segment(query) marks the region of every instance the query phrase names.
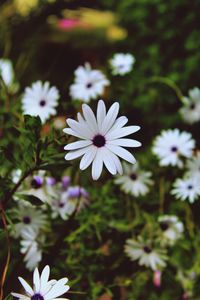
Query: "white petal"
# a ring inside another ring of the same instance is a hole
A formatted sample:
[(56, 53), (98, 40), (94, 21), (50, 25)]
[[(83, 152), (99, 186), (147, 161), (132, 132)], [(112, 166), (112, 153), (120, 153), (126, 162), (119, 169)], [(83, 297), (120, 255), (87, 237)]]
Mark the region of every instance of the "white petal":
[(29, 284), (21, 277), (18, 277), (19, 280), (23, 287), (27, 293), (28, 295), (32, 296), (34, 294), (33, 290)]
[(102, 172), (103, 164), (103, 160), (102, 153), (101, 149), (98, 149), (95, 157), (92, 164), (92, 178), (95, 180), (97, 180), (100, 176)]
[(102, 124), (101, 129), (100, 129), (102, 134), (106, 134), (110, 129), (114, 123), (117, 117), (119, 110), (119, 103), (117, 102), (115, 102), (110, 108)]
[(76, 132), (70, 128), (65, 128), (64, 127), (63, 132), (69, 135), (71, 135), (77, 137), (81, 139), (87, 139), (81, 134)]
[(99, 100), (97, 108), (97, 117), (98, 127), (101, 128), (101, 126), (105, 117), (106, 117), (106, 108), (103, 100)]
[(141, 145), (141, 143), (137, 141), (132, 139), (128, 139), (122, 138), (123, 139), (118, 139), (110, 141), (109, 140), (109, 144), (121, 146), (128, 147), (140, 147)]
[(134, 157), (130, 152), (123, 148), (119, 146), (113, 145), (111, 145), (107, 144), (106, 146), (110, 151), (127, 161), (134, 164), (136, 161)]
[(40, 278), (38, 268), (35, 268), (33, 275), (33, 280), (34, 288), (34, 292), (39, 292), (40, 286)]
[(68, 280), (67, 278), (63, 278), (59, 280), (54, 284), (56, 285), (53, 285), (51, 289), (45, 296), (45, 300), (48, 300), (53, 299), (65, 293), (69, 290), (69, 286), (64, 284), (68, 283), (67, 282)]
[(90, 136), (90, 132), (88, 132), (86, 127), (84, 123), (84, 126), (78, 122), (72, 119), (67, 119), (66, 121), (69, 126), (70, 126), (72, 130), (81, 136), (86, 139), (90, 138), (91, 134)]
[(111, 129), (111, 131), (107, 133), (106, 138), (108, 139), (106, 140), (111, 140), (119, 138), (125, 136), (129, 135), (138, 131), (141, 128), (138, 126), (127, 126), (119, 129), (118, 128), (114, 130)]
[(92, 148), (88, 150), (83, 156), (80, 162), (80, 168), (81, 170), (85, 170), (92, 162), (95, 156), (97, 151), (97, 147), (90, 147)]
[(30, 300), (30, 297), (17, 293), (11, 292), (12, 296), (17, 297), (15, 298), (26, 300)]
[(115, 161), (113, 159), (112, 154), (109, 150), (105, 148), (104, 150), (103, 148), (103, 161), (106, 167), (111, 174), (114, 175), (117, 173), (116, 164), (115, 166)]
[(68, 144), (64, 147), (64, 150), (73, 150), (85, 147), (93, 143), (91, 142), (93, 141), (87, 140), (82, 140), (84, 141), (79, 141)]
[(46, 265), (43, 270), (41, 274), (40, 283), (40, 292), (43, 293), (44, 289), (45, 289), (49, 278), (50, 272), (50, 267), (47, 265)]
[(92, 110), (87, 104), (83, 104), (82, 107), (84, 117), (90, 129), (94, 132), (94, 131), (97, 132), (98, 130), (96, 119), (94, 114)]
[(65, 155), (65, 159), (68, 160), (72, 160), (77, 158), (81, 156), (86, 153), (91, 146), (88, 146), (81, 149), (72, 151), (71, 151)]

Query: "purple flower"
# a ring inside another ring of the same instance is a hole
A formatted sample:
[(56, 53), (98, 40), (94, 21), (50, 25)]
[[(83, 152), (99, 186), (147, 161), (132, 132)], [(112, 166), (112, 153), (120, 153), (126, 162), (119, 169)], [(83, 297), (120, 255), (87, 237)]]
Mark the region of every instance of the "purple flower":
[(56, 184), (56, 182), (55, 178), (51, 177), (47, 177), (46, 180), (48, 185), (52, 186)]
[(63, 176), (62, 179), (62, 187), (63, 189), (67, 189), (69, 186), (70, 181), (70, 177), (68, 176)]

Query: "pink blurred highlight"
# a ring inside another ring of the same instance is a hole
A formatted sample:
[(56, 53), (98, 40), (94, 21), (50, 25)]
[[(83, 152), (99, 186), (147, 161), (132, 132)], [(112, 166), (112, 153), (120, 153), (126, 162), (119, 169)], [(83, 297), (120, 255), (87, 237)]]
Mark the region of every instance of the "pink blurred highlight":
[(161, 282), (162, 272), (159, 270), (158, 270), (154, 272), (153, 277), (153, 282), (154, 286), (159, 287), (161, 286)]
[(61, 19), (57, 21), (57, 27), (62, 30), (67, 30), (65, 31), (70, 30), (76, 28), (87, 28), (88, 26), (87, 24), (77, 19)]

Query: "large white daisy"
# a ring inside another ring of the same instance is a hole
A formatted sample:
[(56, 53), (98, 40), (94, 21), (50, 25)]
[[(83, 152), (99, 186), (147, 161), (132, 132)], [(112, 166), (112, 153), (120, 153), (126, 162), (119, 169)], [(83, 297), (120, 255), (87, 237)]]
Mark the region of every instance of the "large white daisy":
[(94, 180), (97, 180), (101, 175), (104, 164), (110, 173), (114, 175), (117, 173), (123, 174), (122, 166), (118, 156), (131, 163), (135, 163), (135, 158), (131, 153), (122, 147), (137, 147), (141, 146), (141, 143), (133, 139), (121, 138), (131, 134), (139, 130), (140, 126), (130, 126), (124, 127), (128, 120), (125, 116), (117, 118), (119, 110), (119, 103), (115, 102), (106, 113), (106, 108), (103, 100), (99, 100), (97, 108), (97, 118), (94, 114), (90, 107), (86, 104), (82, 104), (83, 116), (79, 113), (77, 115), (78, 121), (71, 119), (66, 120), (70, 128), (65, 128), (63, 131), (68, 134), (77, 137), (81, 139), (81, 141), (76, 141), (65, 146), (64, 149), (70, 151), (65, 157), (66, 160), (71, 160), (83, 156), (80, 162), (80, 169), (83, 170), (87, 168), (92, 162), (92, 176)]
[(156, 139), (154, 143), (153, 150), (153, 152), (159, 159), (160, 166), (167, 166), (169, 165), (181, 167), (183, 166), (182, 157), (190, 158), (192, 155), (193, 150), (195, 146), (195, 142), (190, 133), (184, 131), (180, 133), (179, 129), (172, 129), (174, 130), (168, 129), (170, 130), (164, 130)]
[(84, 102), (89, 102), (89, 100), (94, 99), (98, 96), (102, 95), (104, 91), (105, 87), (109, 85), (109, 81), (108, 81), (103, 73), (99, 70), (95, 70), (91, 69), (90, 63), (86, 63), (85, 66), (79, 66), (75, 72), (75, 81), (70, 87), (70, 96), (74, 99), (81, 100)]
[(124, 174), (120, 176), (120, 175), (115, 179), (115, 183), (121, 186), (121, 188), (125, 193), (130, 194), (136, 197), (146, 195), (149, 191), (149, 186), (153, 184), (153, 182), (151, 179), (152, 174), (151, 172), (147, 172), (140, 169), (138, 163), (134, 165), (129, 165), (125, 163), (123, 164)]
[(59, 280), (49, 280), (50, 270), (49, 266), (45, 266), (40, 276), (38, 269), (37, 268), (34, 270), (33, 277), (33, 289), (22, 277), (18, 277), (19, 280), (25, 291), (26, 295), (21, 294), (17, 293), (12, 293), (13, 296), (21, 300), (52, 300), (57, 299), (68, 300), (65, 298), (58, 298), (59, 296), (64, 294), (69, 290), (69, 286), (65, 284), (69, 281), (66, 277)]
[(200, 89), (196, 87), (192, 88), (194, 89), (189, 90), (189, 97), (184, 97), (184, 105), (180, 110), (180, 112), (184, 121), (187, 123), (192, 124), (196, 122), (200, 121)]
[(40, 81), (36, 81), (38, 82), (33, 83), (31, 87), (27, 87), (23, 96), (22, 101), (22, 105), (23, 113), (26, 114), (33, 116), (39, 116), (43, 124), (51, 115), (56, 115), (56, 109), (55, 109), (58, 104), (59, 93), (56, 87), (50, 87), (50, 86), (49, 82), (45, 82), (44, 84)]
[(126, 242), (125, 248), (125, 252), (129, 257), (132, 261), (137, 260), (139, 261), (139, 265), (143, 265), (147, 267), (149, 267), (154, 271), (155, 271), (161, 268), (165, 267), (166, 263), (165, 262), (166, 258), (165, 251), (160, 249), (155, 249), (152, 245), (151, 246), (149, 241), (145, 241), (140, 237), (139, 236), (137, 240), (132, 239), (128, 239)]
[(110, 60), (110, 64), (112, 69), (112, 74), (115, 75), (124, 75), (128, 73), (132, 70), (135, 60), (134, 56), (129, 53), (123, 54), (125, 53), (118, 53), (113, 56), (114, 57)]
[(171, 193), (178, 199), (183, 200), (181, 201), (187, 200), (191, 203), (200, 198), (200, 177), (198, 176), (194, 176), (194, 177), (182, 179), (177, 179), (174, 184)]

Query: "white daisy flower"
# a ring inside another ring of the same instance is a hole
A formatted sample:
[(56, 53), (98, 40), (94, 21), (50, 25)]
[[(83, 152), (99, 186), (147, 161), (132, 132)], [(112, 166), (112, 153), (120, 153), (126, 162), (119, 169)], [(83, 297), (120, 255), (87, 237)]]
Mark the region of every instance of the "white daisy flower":
[(86, 62), (85, 66), (79, 66), (75, 72), (75, 81), (70, 87), (70, 96), (74, 99), (81, 100), (84, 102), (88, 102), (92, 99), (94, 99), (103, 94), (104, 92), (105, 87), (109, 85), (109, 81), (108, 81), (103, 73), (99, 70), (92, 70), (90, 64)]
[(43, 236), (39, 235), (39, 232), (30, 227), (25, 229), (24, 229), (21, 235), (22, 237), (22, 239), (20, 243), (21, 249), (20, 247), (20, 252), (25, 255), (24, 257), (24, 261), (27, 269), (31, 271), (36, 267), (37, 267), (39, 263), (42, 259), (42, 251), (37, 240), (38, 238), (43, 239), (43, 243), (44, 241)]
[(0, 75), (2, 78), (4, 82), (7, 86), (11, 86), (13, 84), (14, 80), (14, 72), (12, 62), (8, 59), (0, 59)]
[(172, 189), (171, 194), (175, 196), (178, 200), (179, 199), (183, 201), (188, 199), (190, 203), (192, 203), (200, 197), (200, 179), (199, 175), (194, 177), (182, 179), (177, 179), (174, 184), (173, 187), (173, 191)]
[(19, 280), (25, 291), (25, 295), (17, 293), (12, 293), (13, 296), (21, 300), (51, 300), (58, 299), (67, 300), (69, 299), (63, 298), (57, 298), (60, 296), (64, 294), (69, 290), (69, 286), (65, 284), (68, 282), (68, 278), (63, 278), (59, 280), (49, 280), (50, 270), (49, 266), (45, 266), (40, 276), (38, 269), (37, 268), (34, 270), (33, 277), (33, 289), (22, 277), (18, 277)]
[(149, 267), (154, 271), (155, 271), (166, 266), (165, 262), (166, 258), (164, 250), (159, 249), (155, 249), (151, 246), (150, 245), (149, 241), (144, 242), (142, 238), (140, 236), (137, 241), (133, 239), (128, 239), (126, 242), (125, 248), (125, 252), (130, 259), (134, 261), (134, 260), (138, 260), (139, 265), (143, 265), (147, 267)]
[(154, 143), (153, 149), (153, 153), (160, 159), (160, 166), (166, 166), (170, 165), (174, 166), (183, 167), (182, 157), (190, 158), (192, 155), (193, 150), (195, 146), (195, 142), (192, 138), (192, 135), (189, 133), (184, 131), (180, 133), (179, 129), (175, 129), (171, 130), (172, 129), (168, 130), (165, 130), (161, 132), (161, 136), (160, 134), (156, 139)]
[(47, 220), (45, 215), (39, 210), (27, 202), (20, 200), (18, 207), (12, 210), (13, 214), (17, 220), (18, 221), (14, 226), (14, 235), (15, 237), (19, 237), (26, 228), (31, 228), (36, 231), (42, 228), (45, 228), (47, 224)]
[(134, 62), (135, 64), (135, 60), (134, 56), (128, 53), (127, 54), (119, 53), (118, 53), (113, 56), (114, 57), (110, 60), (110, 64), (112, 69), (112, 74), (115, 75), (124, 75), (128, 73), (132, 70), (133, 66)]
[(125, 163), (123, 165), (124, 174), (120, 176), (119, 176), (115, 179), (115, 183), (121, 186), (121, 188), (125, 193), (130, 194), (136, 197), (145, 195), (149, 192), (149, 188), (153, 183), (154, 182), (150, 179), (153, 173), (144, 171), (139, 168), (139, 164), (137, 163), (134, 165), (129, 165)]
[(181, 237), (184, 230), (184, 228), (183, 223), (176, 217), (178, 216), (168, 215), (162, 215), (164, 216), (159, 216), (158, 221), (163, 234), (162, 235), (162, 236), (164, 243), (171, 245), (175, 245), (173, 244)]
[(196, 87), (192, 88), (194, 89), (189, 90), (189, 97), (184, 97), (184, 105), (180, 110), (181, 115), (183, 119), (186, 123), (192, 124), (196, 122), (200, 121), (200, 89)]
[(131, 134), (139, 130), (140, 126), (132, 126), (122, 127), (127, 123), (128, 119), (124, 116), (117, 118), (119, 110), (119, 103), (115, 102), (106, 113), (106, 108), (103, 100), (98, 101), (97, 114), (96, 118), (90, 107), (86, 104), (82, 104), (83, 116), (79, 113), (77, 115), (78, 121), (71, 119), (66, 120), (70, 128), (65, 128), (63, 131), (68, 134), (79, 138), (82, 140), (66, 145), (64, 149), (70, 151), (65, 157), (66, 160), (71, 160), (83, 156), (80, 162), (80, 169), (83, 170), (87, 168), (92, 162), (92, 176), (94, 180), (97, 180), (101, 175), (104, 164), (110, 173), (114, 175), (118, 172), (118, 173), (122, 174), (122, 166), (118, 156), (131, 163), (135, 163), (135, 159), (131, 153), (122, 147), (137, 147), (141, 146), (141, 143), (135, 140), (125, 138), (121, 138)]
[(198, 176), (200, 177), (200, 151), (198, 151), (191, 159), (187, 161), (187, 174), (189, 177), (193, 177)]
[(24, 114), (27, 114), (33, 116), (39, 116), (43, 124), (51, 116), (56, 114), (56, 110), (55, 108), (58, 104), (59, 93), (56, 87), (50, 87), (50, 86), (49, 82), (45, 82), (44, 84), (40, 81), (36, 81), (38, 82), (33, 83), (31, 87), (27, 87), (23, 96), (22, 101), (22, 109)]

